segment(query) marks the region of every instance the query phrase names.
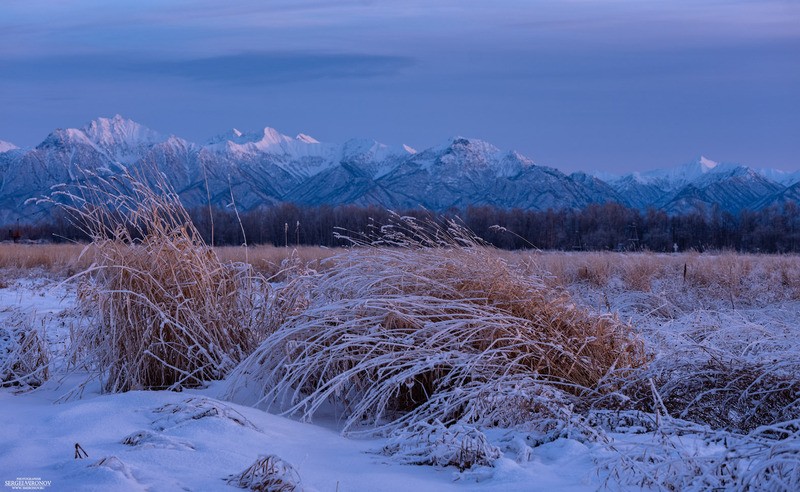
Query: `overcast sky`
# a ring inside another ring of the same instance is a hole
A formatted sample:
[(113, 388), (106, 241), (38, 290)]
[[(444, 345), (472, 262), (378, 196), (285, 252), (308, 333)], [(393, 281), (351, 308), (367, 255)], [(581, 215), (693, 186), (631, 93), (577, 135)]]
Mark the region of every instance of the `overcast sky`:
[(296, 0), (274, 1), (166, 0), (109, 1), (1, 0), (0, 5), (0, 138), (24, 146), (35, 146), (55, 127), (80, 127), (96, 117), (121, 114), (155, 130), (199, 142), (233, 127), (248, 131), (270, 126), (286, 134), (306, 133), (322, 141), (340, 142), (352, 137), (370, 137), (383, 142), (425, 148), (457, 135), (484, 139), (503, 149), (520, 151), (538, 163), (564, 169), (621, 172), (679, 165), (701, 155), (717, 160), (790, 170), (800, 170), (800, 2), (760, 0), (572, 0), (556, 1), (488, 0), (350, 1)]

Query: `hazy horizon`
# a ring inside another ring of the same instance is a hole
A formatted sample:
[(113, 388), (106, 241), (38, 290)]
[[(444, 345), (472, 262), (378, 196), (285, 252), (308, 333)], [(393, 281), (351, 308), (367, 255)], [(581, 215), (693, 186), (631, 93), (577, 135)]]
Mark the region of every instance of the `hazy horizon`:
[(153, 129), (200, 143), (227, 129), (255, 130), (268, 126), (288, 135), (305, 133), (321, 141), (340, 142), (357, 136), (422, 149), (458, 135), (483, 139), (505, 150), (517, 150), (539, 163), (567, 172), (596, 170), (612, 173), (676, 166), (702, 154), (714, 160), (793, 171), (800, 170), (800, 56), (800, 5), (789, 1), (520, 1), (371, 2), (355, 1), (330, 4), (311, 0), (270, 2), (148, 1), (102, 4), (85, 0), (67, 4), (48, 0), (34, 4), (13, 0), (0, 4), (0, 138), (24, 147), (38, 145), (53, 128), (81, 127), (95, 118), (120, 114)]

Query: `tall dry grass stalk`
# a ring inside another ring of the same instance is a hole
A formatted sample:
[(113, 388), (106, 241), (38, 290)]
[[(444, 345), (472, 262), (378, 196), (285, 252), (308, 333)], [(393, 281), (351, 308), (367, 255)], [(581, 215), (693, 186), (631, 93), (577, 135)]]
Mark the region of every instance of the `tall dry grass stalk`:
[(520, 423), (532, 417), (540, 406), (537, 397), (545, 389), (571, 399), (587, 395), (607, 379), (646, 362), (643, 347), (630, 328), (612, 316), (595, 314), (577, 307), (565, 292), (544, 286), (541, 278), (518, 274), (470, 232), (453, 223), (439, 226), (398, 217), (395, 226), (384, 227), (376, 237), (355, 239), (357, 247), (331, 258), (330, 268), (321, 272), (307, 271), (292, 278), (275, 294), (269, 336), (234, 373), (231, 397), (253, 388), (262, 402), (309, 419), (325, 404), (332, 401), (345, 417), (344, 431), (352, 431), (361, 424), (390, 431), (405, 423), (437, 420), (446, 424), (464, 420), (485, 423), (515, 414)]
[(79, 302), (92, 317), (91, 326), (78, 332), (73, 343), (73, 357), (79, 359), (87, 353), (92, 367), (99, 373), (106, 391), (115, 392), (139, 389), (175, 389), (200, 385), (204, 381), (221, 378), (253, 348), (263, 287), (247, 267), (223, 264), (212, 250), (205, 245), (175, 193), (161, 180), (151, 177), (149, 185), (142, 179), (126, 175), (109, 181), (95, 176), (77, 189), (60, 191), (56, 196), (69, 205), (61, 205), (93, 241), (95, 264), (80, 274), (85, 281), (79, 292)]

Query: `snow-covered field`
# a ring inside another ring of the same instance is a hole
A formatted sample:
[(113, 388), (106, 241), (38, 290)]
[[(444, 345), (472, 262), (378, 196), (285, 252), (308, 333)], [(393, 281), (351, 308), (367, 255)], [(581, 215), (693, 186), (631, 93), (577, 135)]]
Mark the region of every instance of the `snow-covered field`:
[[(654, 412), (593, 409), (564, 415), (561, 424), (545, 429), (535, 426), (448, 428), (433, 426), (422, 439), (396, 433), (389, 437), (344, 437), (335, 411), (322, 411), (309, 423), (228, 401), (230, 380), (216, 381), (199, 390), (103, 393), (97, 380), (84, 385), (87, 371), (69, 365), (65, 356), (71, 335), (92, 313), (79, 313), (75, 284), (34, 271), (7, 279), (0, 293), (0, 328), (36, 330), (46, 342), (50, 375), (43, 385), (33, 390), (17, 385), (0, 388), (0, 481), (4, 490), (131, 490), (176, 491), (237, 490), (236, 479), (260, 457), (274, 455), (285, 490), (351, 491), (538, 490), (588, 491), (606, 487), (612, 490), (706, 490), (710, 489), (791, 490), (800, 483), (800, 435), (797, 375), (800, 371), (800, 303), (787, 287), (751, 271), (734, 292), (710, 285), (686, 285), (686, 277), (655, 275), (649, 289), (635, 290), (612, 275), (606, 283), (575, 281), (566, 286), (575, 301), (599, 312), (610, 312), (632, 322), (653, 358), (647, 368), (650, 385), (641, 399), (651, 399)], [(481, 448), (486, 459), (462, 470), (452, 464), (453, 441), (460, 453)], [(10, 357), (14, 342), (0, 338), (0, 357)], [(412, 464), (422, 455), (434, 465)], [(706, 384), (727, 374), (714, 388)], [(763, 277), (763, 286), (751, 282)]]

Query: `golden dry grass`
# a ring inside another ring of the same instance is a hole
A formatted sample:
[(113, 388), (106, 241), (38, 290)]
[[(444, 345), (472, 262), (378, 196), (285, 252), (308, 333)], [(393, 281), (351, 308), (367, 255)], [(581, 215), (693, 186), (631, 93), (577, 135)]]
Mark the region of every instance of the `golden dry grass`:
[(550, 273), (545, 279), (549, 285), (564, 287), (578, 283), (584, 283), (594, 288), (606, 289), (617, 279), (626, 290), (649, 292), (656, 280), (687, 289), (700, 289), (720, 298), (728, 300), (748, 295), (752, 290), (781, 289), (791, 298), (800, 299), (800, 255), (759, 255), (728, 252), (719, 254), (709, 253), (692, 253), (670, 254), (598, 252), (575, 253), (571, 252), (503, 252), (499, 253), (514, 267), (527, 272), (545, 271)]
[(286, 266), (287, 261), (298, 262), (314, 270), (319, 270), (323, 268), (322, 261), (343, 252), (345, 248), (326, 248), (313, 246), (285, 247), (277, 247), (268, 245), (245, 246), (230, 246), (214, 247), (215, 252), (222, 262), (248, 263), (258, 272), (267, 277), (272, 277), (279, 274)]
[[(790, 298), (800, 299), (800, 255), (757, 255), (732, 253), (714, 254), (685, 253), (673, 254), (599, 252), (572, 252), (508, 251), (494, 250), (493, 254), (521, 272), (542, 275), (544, 283), (557, 288), (584, 282), (595, 288), (606, 288), (613, 279), (618, 279), (627, 290), (649, 292), (655, 280), (669, 281), (687, 288), (704, 289), (726, 299), (746, 295), (748, 286), (758, 284), (784, 290)], [(94, 249), (83, 244), (17, 244), (5, 242), (0, 244), (0, 268), (7, 278), (22, 275), (29, 270), (36, 269), (55, 276), (68, 276), (88, 268), (96, 258)], [(248, 263), (257, 272), (268, 278), (275, 276), (282, 280), (282, 272), (290, 265), (300, 264), (317, 272), (332, 266), (323, 260), (345, 253), (345, 248), (328, 248), (305, 246), (288, 248), (263, 245), (248, 246), (223, 246), (212, 248), (222, 263)]]
[(87, 250), (85, 244), (70, 243), (56, 244), (28, 244), (4, 242), (0, 244), (0, 269), (21, 271), (33, 269), (39, 269), (55, 275), (69, 275), (87, 268), (93, 262), (93, 253), (91, 248)]
[[(0, 269), (8, 271), (9, 275), (21, 275), (34, 268), (55, 276), (70, 276), (90, 267), (95, 260), (95, 249), (90, 245), (75, 243), (21, 243), (1, 242), (0, 247)], [(342, 252), (344, 248), (329, 248), (306, 246), (288, 248), (263, 245), (257, 245), (248, 247), (234, 246), (219, 246), (212, 249), (222, 263), (248, 263), (258, 272), (268, 277), (276, 275), (284, 268), (287, 260), (298, 261), (315, 270), (323, 268), (321, 261)]]
[[(493, 254), (521, 273), (540, 275), (546, 284), (553, 287), (565, 287), (579, 283), (585, 283), (593, 288), (607, 289), (612, 281), (619, 281), (619, 286), (631, 291), (650, 292), (657, 281), (686, 289), (698, 289), (735, 307), (741, 298), (747, 298), (757, 288), (779, 291), (787, 298), (800, 300), (800, 255), (757, 255), (730, 253), (717, 254), (699, 253), (664, 254), (646, 253), (506, 251), (494, 250)], [(0, 287), (16, 276), (26, 275), (32, 268), (57, 277), (70, 276), (89, 267), (96, 260), (94, 248), (79, 244), (26, 244), (0, 243), (0, 268), (3, 272)], [(327, 248), (308, 246), (290, 248), (258, 245), (249, 247), (225, 246), (212, 248), (223, 264), (246, 263), (263, 276), (284, 281), (287, 268), (295, 268), (299, 265), (318, 272), (333, 265), (325, 260), (344, 253), (346, 248)]]

